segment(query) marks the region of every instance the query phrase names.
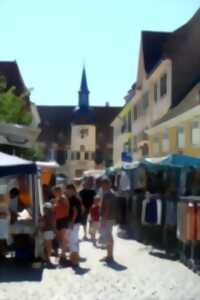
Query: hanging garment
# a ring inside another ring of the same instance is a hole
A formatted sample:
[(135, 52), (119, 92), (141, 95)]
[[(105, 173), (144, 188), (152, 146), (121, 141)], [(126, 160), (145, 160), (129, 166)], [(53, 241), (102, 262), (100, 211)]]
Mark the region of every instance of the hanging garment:
[(176, 226), (177, 222), (177, 205), (175, 201), (166, 200), (166, 210), (165, 225)]
[(115, 176), (115, 180), (114, 185), (116, 191), (119, 191), (120, 185), (120, 175), (118, 172)]
[(134, 186), (135, 190), (144, 189), (146, 188), (147, 181), (146, 170), (142, 167), (140, 167), (136, 169), (135, 175), (135, 179)]
[(157, 222), (157, 213), (158, 215), (157, 209), (157, 205), (156, 200), (151, 200), (147, 202), (146, 209), (145, 219), (147, 223), (152, 224), (156, 224)]
[(162, 204), (161, 200), (153, 196), (150, 196), (149, 199), (147, 195), (147, 198), (143, 201), (142, 214), (142, 224), (147, 225), (161, 225), (162, 215)]
[(185, 203), (181, 202), (179, 202), (177, 206), (177, 238), (182, 241), (185, 239), (183, 239), (183, 235), (184, 219), (184, 207)]
[(130, 182), (128, 174), (124, 171), (121, 171), (120, 177), (120, 181), (119, 186), (120, 191), (129, 191), (131, 189)]
[(133, 192), (135, 189), (135, 179), (136, 169), (129, 169), (131, 170), (127, 170), (127, 173), (129, 177), (130, 184), (130, 188)]
[(185, 195), (186, 193), (186, 182), (187, 178), (188, 168), (182, 168), (181, 171), (179, 184), (178, 191), (179, 195)]
[(191, 166), (190, 168), (188, 168), (187, 176), (186, 181), (186, 189), (185, 193), (186, 195), (190, 195), (193, 194), (192, 190), (193, 186), (194, 176), (195, 171), (194, 170)]
[(187, 204), (186, 215), (186, 223), (185, 240), (188, 241), (192, 241), (196, 240), (196, 207), (195, 203), (191, 202)]
[(146, 214), (146, 210), (147, 204), (148, 204), (150, 200), (147, 195), (146, 196), (142, 203), (142, 210), (141, 221), (143, 225), (147, 225), (148, 223), (146, 221), (146, 217), (145, 219)]
[(196, 212), (197, 213), (196, 218), (196, 223), (197, 221), (196, 228), (196, 238), (199, 242), (200, 240), (200, 203), (197, 203)]

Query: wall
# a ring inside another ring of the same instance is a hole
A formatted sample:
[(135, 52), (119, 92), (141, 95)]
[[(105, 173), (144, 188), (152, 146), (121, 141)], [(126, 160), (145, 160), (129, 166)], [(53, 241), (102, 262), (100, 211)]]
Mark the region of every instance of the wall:
[[(133, 132), (136, 136), (146, 129), (152, 127), (153, 123), (163, 117), (169, 109), (171, 105), (171, 80), (172, 82), (171, 73), (171, 61), (167, 60), (162, 62), (152, 74), (149, 78), (143, 78), (142, 88), (135, 96), (132, 101), (133, 102), (132, 109), (134, 109), (134, 106), (139, 103), (142, 99), (143, 95), (147, 92), (149, 93), (149, 104), (148, 108), (144, 114), (140, 116), (137, 120), (134, 120), (133, 128)], [(163, 74), (167, 73), (167, 92), (165, 96), (161, 97), (160, 94), (160, 80)], [(159, 101), (155, 102), (154, 97), (154, 86), (156, 82), (158, 86), (158, 100)]]
[[(161, 131), (149, 137), (150, 145), (150, 156), (153, 157), (158, 157), (163, 156), (169, 154), (180, 153), (197, 157), (200, 157), (200, 145), (196, 146), (192, 145), (191, 140), (191, 127), (192, 119), (190, 119), (180, 125), (184, 127), (185, 137), (185, 147), (181, 149), (178, 148), (177, 143), (177, 129), (178, 125), (167, 129), (168, 133), (169, 133), (170, 147), (168, 152), (164, 152), (162, 149), (162, 145), (163, 131)], [(160, 142), (160, 150), (158, 154), (153, 153), (153, 143), (155, 138), (158, 138)], [(200, 120), (200, 115), (199, 118)]]

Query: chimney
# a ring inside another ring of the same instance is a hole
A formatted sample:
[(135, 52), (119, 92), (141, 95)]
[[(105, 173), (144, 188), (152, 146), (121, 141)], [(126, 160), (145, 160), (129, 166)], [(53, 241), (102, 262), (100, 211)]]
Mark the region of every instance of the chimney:
[(105, 104), (106, 107), (110, 107), (110, 104), (107, 100)]

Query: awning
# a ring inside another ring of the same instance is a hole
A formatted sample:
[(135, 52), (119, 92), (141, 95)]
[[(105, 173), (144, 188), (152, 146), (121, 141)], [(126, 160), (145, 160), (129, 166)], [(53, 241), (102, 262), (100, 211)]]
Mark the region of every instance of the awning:
[(57, 162), (53, 161), (46, 161), (48, 162), (42, 161), (37, 161), (36, 164), (39, 168), (47, 168), (54, 169), (59, 168), (59, 164)]
[(34, 162), (23, 159), (16, 156), (9, 155), (4, 153), (0, 152), (0, 177), (17, 175), (28, 174), (34, 174), (37, 172), (37, 168), (35, 163)]
[(101, 177), (105, 175), (105, 170), (97, 170), (93, 169), (95, 170), (88, 170), (83, 172), (83, 177), (91, 177), (96, 178), (96, 179)]
[(151, 158), (145, 159), (146, 161), (150, 163), (154, 163), (162, 165), (174, 166), (179, 167), (200, 167), (200, 158), (185, 155), (173, 154), (172, 155), (168, 155), (163, 157), (157, 158)]

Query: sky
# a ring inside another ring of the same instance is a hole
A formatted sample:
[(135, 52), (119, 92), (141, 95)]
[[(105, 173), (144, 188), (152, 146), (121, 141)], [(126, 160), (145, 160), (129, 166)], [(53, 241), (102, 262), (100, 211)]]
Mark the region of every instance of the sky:
[(78, 92), (80, 84), (83, 63), (85, 63), (90, 94), (90, 105), (104, 106), (107, 101), (113, 106), (124, 105), (124, 97), (137, 77), (137, 69), (141, 30), (160, 31), (172, 31), (181, 26), (190, 19), (200, 6), (200, 0), (77, 0), (0, 0), (0, 34), (1, 38), (0, 61), (17, 60), (23, 78), (27, 87), (33, 89), (31, 99), (38, 105), (76, 105), (78, 101)]

